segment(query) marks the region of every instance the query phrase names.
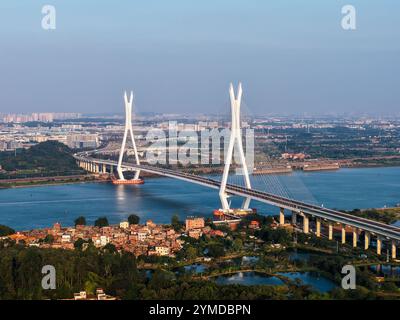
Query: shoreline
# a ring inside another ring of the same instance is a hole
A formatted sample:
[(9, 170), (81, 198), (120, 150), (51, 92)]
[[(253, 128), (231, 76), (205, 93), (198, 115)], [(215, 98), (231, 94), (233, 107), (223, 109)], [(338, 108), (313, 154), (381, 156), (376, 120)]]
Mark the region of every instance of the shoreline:
[[(93, 183), (111, 183), (112, 179), (106, 178), (108, 179), (95, 179), (91, 180), (71, 181), (63, 181), (57, 182), (47, 181), (42, 183), (22, 184), (19, 185), (1, 186), (1, 179), (0, 182), (0, 190), (13, 189), (23, 188), (40, 187), (52, 186), (63, 185), (82, 184)], [(147, 176), (146, 179), (153, 178), (157, 177), (155, 176)], [(158, 176), (161, 177), (163, 176)]]
[(22, 185), (15, 185), (7, 187), (0, 187), (0, 191), (2, 189), (14, 189), (25, 188), (38, 187), (53, 186), (68, 185), (77, 184), (96, 183), (100, 183), (111, 182), (107, 180), (93, 180), (91, 181), (80, 181), (72, 182), (74, 181), (66, 182), (44, 183), (40, 184)]
[(74, 184), (92, 182), (102, 182), (109, 181), (109, 179), (105, 179), (95, 175), (79, 175), (81, 176), (74, 175), (69, 176), (55, 176), (43, 177), (29, 178), (15, 179), (15, 181), (12, 179), (4, 179), (4, 181), (0, 180), (0, 190), (3, 189), (25, 188), (54, 185)]

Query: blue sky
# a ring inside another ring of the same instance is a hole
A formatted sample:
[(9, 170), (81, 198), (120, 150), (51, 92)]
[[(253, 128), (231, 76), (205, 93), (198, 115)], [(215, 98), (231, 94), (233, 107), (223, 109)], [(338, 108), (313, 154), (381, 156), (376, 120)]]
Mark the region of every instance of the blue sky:
[[(251, 114), (352, 112), (357, 113), (397, 113), (400, 106), (399, 74), (400, 68), (400, 1), (282, 0), (266, 1), (246, 0), (201, 0), (92, 1), (64, 0), (30, 1), (1, 0), (0, 6), (0, 112), (60, 111), (65, 112), (118, 112), (122, 110), (122, 93), (125, 88), (135, 90), (137, 109), (141, 112), (159, 112), (214, 113), (223, 112), (228, 105), (227, 89), (230, 81), (242, 81), (245, 92), (244, 101)], [(354, 5), (357, 11), (357, 31), (344, 31), (341, 27), (341, 7), (346, 4)], [(41, 28), (41, 7), (46, 4), (54, 5), (57, 13), (56, 30), (46, 31)]]

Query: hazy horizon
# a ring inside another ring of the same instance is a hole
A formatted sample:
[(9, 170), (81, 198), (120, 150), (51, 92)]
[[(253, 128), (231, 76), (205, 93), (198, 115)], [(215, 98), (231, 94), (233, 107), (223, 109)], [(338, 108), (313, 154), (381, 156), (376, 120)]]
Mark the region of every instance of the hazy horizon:
[[(123, 107), (122, 94), (124, 90), (134, 90), (137, 112), (214, 114), (229, 113), (228, 83), (242, 81), (244, 90), (244, 108), (252, 115), (281, 114), (398, 114), (400, 103), (400, 92), (396, 75), (400, 72), (400, 22), (398, 15), (400, 4), (393, 0), (366, 3), (360, 0), (323, 2), (315, 0), (306, 1), (284, 0), (270, 2), (230, 0), (191, 2), (180, 0), (121, 1), (111, 2), (90, 0), (83, 3), (76, 0), (43, 2), (35, 0), (23, 3), (10, 0), (0, 2), (0, 37), (1, 41), (0, 62), (0, 113), (61, 112), (102, 113), (120, 113)], [(347, 4), (353, 5), (357, 11), (357, 30), (344, 31), (341, 26), (341, 8)], [(56, 30), (43, 30), (41, 26), (43, 4), (53, 5), (56, 9)]]

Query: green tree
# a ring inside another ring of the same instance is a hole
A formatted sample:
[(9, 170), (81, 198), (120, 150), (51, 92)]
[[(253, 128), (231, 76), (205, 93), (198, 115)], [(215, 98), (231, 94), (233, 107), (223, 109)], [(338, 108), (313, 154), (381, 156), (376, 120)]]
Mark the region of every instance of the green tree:
[(49, 243), (50, 244), (54, 242), (54, 236), (50, 234), (49, 234), (42, 240), (46, 243)]
[(113, 253), (117, 252), (117, 250), (114, 244), (110, 243), (107, 243), (103, 248), (103, 250), (110, 252), (108, 253)]
[(180, 221), (179, 218), (179, 216), (175, 214), (175, 215), (172, 216), (171, 220), (171, 224), (174, 230), (177, 231), (181, 230), (181, 229), (183, 225)]
[(128, 220), (129, 224), (139, 224), (140, 218), (140, 217), (134, 214), (130, 214), (132, 215), (129, 215)]
[(220, 257), (224, 255), (224, 248), (221, 244), (217, 243), (213, 243), (207, 246), (208, 251), (208, 255), (215, 258)]
[(9, 227), (4, 225), (0, 225), (0, 236), (5, 236), (10, 235), (15, 233), (15, 230)]
[(16, 152), (0, 152), (0, 162), (5, 171), (35, 170), (35, 176), (44, 174), (42, 173), (48, 174), (52, 172), (58, 173), (73, 173), (84, 172), (77, 164), (72, 155), (72, 150), (68, 148), (65, 144), (55, 141), (48, 141), (37, 144), (28, 149), (23, 149)]
[(197, 251), (195, 247), (194, 249), (194, 247), (190, 245), (185, 248), (185, 250), (184, 255), (186, 259), (191, 260), (195, 259), (197, 256)]
[(109, 225), (108, 220), (106, 217), (102, 217), (98, 218), (95, 222), (95, 226), (100, 227), (104, 227)]
[(175, 277), (174, 273), (165, 270), (157, 269), (152, 276), (152, 277), (149, 283), (149, 286), (157, 291), (163, 288), (163, 287), (167, 287), (175, 278)]
[(243, 249), (243, 241), (241, 239), (237, 238), (233, 241), (233, 242), (232, 246), (235, 251), (239, 251)]
[[(0, 240), (0, 300), (7, 299), (56, 299), (71, 298), (75, 292), (85, 289), (90, 293), (94, 293), (96, 288), (101, 287), (109, 294), (120, 297), (139, 298), (142, 286), (136, 266), (136, 259), (134, 255), (128, 253), (116, 254), (108, 250), (98, 249), (91, 245), (86, 251), (33, 248), (28, 248), (20, 245), (12, 244), (3, 247)], [(43, 290), (41, 286), (42, 275), (41, 270), (42, 266), (47, 264), (54, 266), (57, 271), (57, 288), (53, 290)]]
[(74, 248), (81, 250), (82, 248), (84, 243), (86, 243), (86, 241), (81, 238), (78, 238), (74, 243)]
[(84, 287), (86, 292), (92, 294), (94, 294), (96, 289), (100, 287), (104, 287), (105, 281), (105, 279), (101, 277), (97, 274), (93, 272), (89, 272), (88, 275), (87, 279), (85, 282)]
[(86, 221), (85, 217), (81, 216), (79, 217), (74, 220), (75, 226), (80, 225), (86, 225)]

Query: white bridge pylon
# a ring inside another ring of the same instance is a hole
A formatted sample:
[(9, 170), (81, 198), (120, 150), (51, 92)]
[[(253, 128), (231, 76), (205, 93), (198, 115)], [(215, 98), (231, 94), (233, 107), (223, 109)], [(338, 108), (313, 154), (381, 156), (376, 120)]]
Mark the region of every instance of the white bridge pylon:
[[(237, 95), (235, 96), (234, 88), (231, 82), (229, 90), (231, 105), (231, 114), (232, 118), (231, 123), (231, 128), (230, 139), (228, 149), (224, 160), (225, 164), (219, 194), (220, 198), (223, 211), (224, 210), (230, 210), (230, 205), (228, 201), (228, 195), (226, 192), (226, 186), (229, 174), (231, 164), (234, 153), (233, 153), (235, 145), (238, 149), (239, 155), (239, 159), (242, 166), (242, 171), (246, 188), (251, 189), (251, 185), (246, 160), (243, 149), (242, 138), (240, 115), (240, 111), (242, 95), (242, 87), (241, 83), (239, 83)], [(250, 202), (251, 198), (245, 198), (243, 205), (243, 209), (248, 209)]]
[[(117, 169), (118, 175), (120, 180), (125, 180), (123, 173), (122, 165), (123, 157), (125, 150), (126, 142), (128, 135), (128, 131), (129, 131), (133, 146), (136, 164), (140, 166), (140, 162), (135, 141), (133, 132), (132, 123), (132, 111), (133, 97), (133, 93), (131, 90), (129, 100), (128, 99), (126, 91), (124, 93), (125, 110), (126, 114), (125, 129), (118, 162)], [(140, 173), (140, 169), (135, 172), (134, 180), (138, 180)]]

